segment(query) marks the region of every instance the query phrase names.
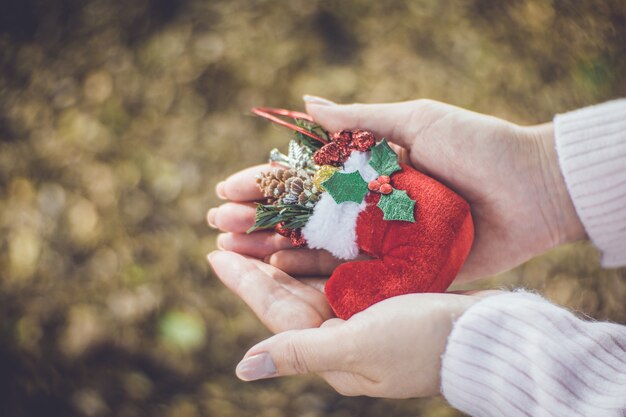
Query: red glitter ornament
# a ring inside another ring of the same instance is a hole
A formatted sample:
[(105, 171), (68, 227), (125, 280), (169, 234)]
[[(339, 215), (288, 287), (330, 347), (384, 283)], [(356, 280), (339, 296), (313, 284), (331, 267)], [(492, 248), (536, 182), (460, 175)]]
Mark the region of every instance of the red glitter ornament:
[(351, 148), (358, 151), (365, 152), (370, 150), (370, 148), (374, 146), (376, 142), (373, 133), (365, 130), (356, 129), (352, 131), (352, 139)]
[(331, 140), (336, 143), (341, 147), (349, 147), (352, 141), (352, 132), (348, 130), (343, 130), (334, 133), (330, 135)]
[(281, 222), (274, 227), (275, 232), (280, 235), (285, 237), (289, 237), (290, 231), (291, 230), (284, 227), (284, 222)]
[(336, 145), (340, 151), (341, 156), (344, 162), (350, 155), (352, 151), (352, 138), (351, 131), (347, 130), (343, 130), (338, 132), (333, 133), (331, 136), (332, 143), (336, 144)]
[(302, 233), (300, 228), (296, 229), (289, 229), (285, 227), (283, 221), (282, 223), (277, 224), (274, 229), (276, 233), (289, 239), (291, 243), (294, 247), (302, 247), (306, 246), (307, 242)]
[(343, 151), (337, 143), (333, 142), (325, 145), (314, 153), (314, 160), (316, 164), (321, 165), (326, 165), (341, 166), (346, 159), (349, 154), (345, 155)]
[(301, 229), (296, 229), (292, 230), (291, 229), (289, 238), (290, 240), (292, 245), (297, 248), (306, 246), (307, 244), (306, 240), (302, 234)]

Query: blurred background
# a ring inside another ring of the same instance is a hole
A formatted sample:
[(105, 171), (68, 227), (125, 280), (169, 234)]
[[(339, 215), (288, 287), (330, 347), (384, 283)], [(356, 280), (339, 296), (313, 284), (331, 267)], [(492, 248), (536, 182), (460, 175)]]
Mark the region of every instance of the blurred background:
[[(269, 334), (256, 318), (210, 274), (204, 255), (215, 248), (215, 233), (205, 225), (205, 211), (219, 202), (212, 191), (219, 180), (238, 169), (264, 161), (270, 148), (285, 146), (290, 133), (249, 115), (248, 108), (259, 105), (302, 109), (301, 95), (308, 92), (342, 102), (383, 102), (428, 97), (527, 124), (549, 121), (555, 113), (626, 95), (626, 4), (622, 0), (583, 2), (575, 0), (350, 1), (292, 0), (287, 2), (230, 0), (0, 0), (0, 416), (226, 416), (460, 416), (440, 399), (396, 401), (341, 397), (316, 378), (301, 377), (243, 384), (234, 377), (234, 367), (247, 348)], [(626, 270), (601, 270), (596, 251), (586, 242), (556, 250), (475, 287), (524, 285), (591, 317), (626, 323)]]

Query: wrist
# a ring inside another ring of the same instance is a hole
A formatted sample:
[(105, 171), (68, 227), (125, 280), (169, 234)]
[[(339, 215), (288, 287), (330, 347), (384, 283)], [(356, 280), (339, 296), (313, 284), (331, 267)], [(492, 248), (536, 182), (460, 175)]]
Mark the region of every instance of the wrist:
[(554, 128), (552, 122), (525, 128), (535, 143), (538, 150), (539, 160), (538, 173), (536, 179), (542, 214), (545, 216), (553, 236), (553, 247), (563, 244), (585, 239), (587, 236), (584, 228), (576, 211), (560, 167), (555, 145)]

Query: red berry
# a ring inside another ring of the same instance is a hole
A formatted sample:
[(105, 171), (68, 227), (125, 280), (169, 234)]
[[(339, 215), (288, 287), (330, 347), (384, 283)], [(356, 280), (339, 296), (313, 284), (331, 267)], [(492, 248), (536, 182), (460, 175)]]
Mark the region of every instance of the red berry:
[(378, 191), (381, 186), (379, 182), (377, 180), (373, 180), (368, 183), (368, 189), (371, 191)]
[(385, 194), (390, 194), (393, 190), (392, 186), (389, 184), (382, 184), (379, 189), (380, 193)]
[(382, 175), (378, 177), (377, 181), (381, 184), (389, 184), (390, 182), (390, 177), (385, 175)]

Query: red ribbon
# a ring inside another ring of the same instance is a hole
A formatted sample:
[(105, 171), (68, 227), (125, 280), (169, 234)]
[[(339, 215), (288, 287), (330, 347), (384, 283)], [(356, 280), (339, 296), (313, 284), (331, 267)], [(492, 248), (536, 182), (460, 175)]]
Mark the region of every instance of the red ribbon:
[(326, 145), (329, 142), (307, 130), (292, 123), (286, 121), (276, 116), (283, 116), (295, 119), (303, 119), (312, 122), (314, 121), (308, 114), (300, 112), (283, 109), (259, 107), (255, 107), (250, 110), (255, 114), (271, 121), (275, 123), (305, 135)]

